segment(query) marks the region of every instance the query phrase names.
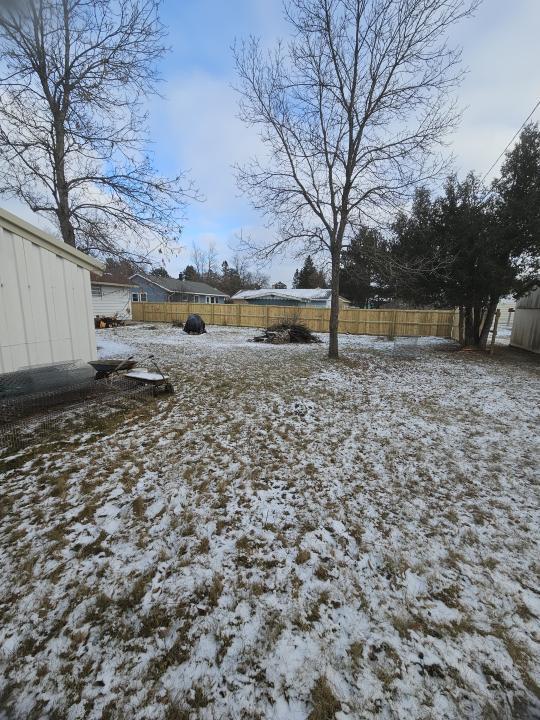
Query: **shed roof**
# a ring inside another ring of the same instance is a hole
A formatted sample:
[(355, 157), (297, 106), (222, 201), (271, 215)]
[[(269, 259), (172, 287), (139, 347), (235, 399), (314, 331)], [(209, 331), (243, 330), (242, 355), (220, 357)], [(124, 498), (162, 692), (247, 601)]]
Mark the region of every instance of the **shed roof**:
[(171, 293), (200, 294), (228, 297), (226, 293), (203, 282), (191, 281), (187, 281), (173, 278), (169, 278), (158, 276), (153, 277), (142, 273), (136, 273), (129, 278), (131, 279), (139, 277)]
[(54, 237), (48, 233), (6, 210), (0, 207), (0, 225), (5, 229), (30, 241), (88, 270), (101, 274), (104, 268), (104, 264), (98, 260)]

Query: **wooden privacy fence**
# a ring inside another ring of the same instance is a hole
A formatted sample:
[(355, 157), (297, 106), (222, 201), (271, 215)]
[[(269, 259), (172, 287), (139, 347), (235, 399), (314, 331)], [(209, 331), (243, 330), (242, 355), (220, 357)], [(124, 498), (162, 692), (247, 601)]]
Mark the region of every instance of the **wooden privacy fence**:
[[(306, 324), (312, 330), (318, 332), (328, 332), (330, 308), (295, 307), (241, 304), (166, 303), (132, 302), (132, 316), (134, 320), (146, 322), (162, 322), (185, 321), (188, 315), (192, 313), (199, 314), (207, 324), (214, 325), (261, 328), (287, 320), (292, 320)], [(391, 309), (369, 310), (352, 308), (340, 310), (339, 329), (340, 333), (392, 336), (427, 336), (450, 337), (455, 333), (455, 310), (397, 310)]]

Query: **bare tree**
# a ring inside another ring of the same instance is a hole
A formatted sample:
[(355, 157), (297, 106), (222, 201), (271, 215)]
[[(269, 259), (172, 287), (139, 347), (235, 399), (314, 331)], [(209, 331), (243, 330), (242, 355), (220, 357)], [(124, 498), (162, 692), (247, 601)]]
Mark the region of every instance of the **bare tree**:
[(206, 274), (209, 279), (216, 275), (217, 271), (218, 253), (216, 247), (215, 241), (209, 241), (206, 253)]
[(22, 199), (34, 211), (51, 217), (57, 224), (64, 242), (87, 251), (109, 255), (127, 255), (139, 261), (151, 249), (168, 247), (180, 232), (184, 204), (194, 193), (181, 174), (171, 179), (156, 175), (146, 148), (148, 144), (144, 104), (157, 88), (156, 62), (164, 55), (164, 30), (158, 18), (159, 0), (13, 0), (0, 6), (0, 193)]
[(338, 357), (339, 284), (341, 252), (360, 223), (379, 218), (383, 209), (403, 202), (413, 187), (439, 174), (443, 168), (441, 146), (446, 133), (455, 126), (459, 116), (452, 95), (461, 76), (459, 49), (447, 45), (447, 33), (456, 22), (473, 12), (477, 0), (286, 0), (286, 17), (292, 28), (292, 39), (266, 55), (257, 40), (251, 39), (234, 48), (241, 96), (240, 113), (244, 121), (259, 128), (268, 156), (237, 169), (239, 187), (251, 197), (254, 204), (278, 230), (277, 239), (258, 250), (268, 255), (292, 243), (313, 254), (322, 250), (331, 259), (330, 357)]
[(215, 242), (211, 240), (208, 244), (206, 248), (203, 247), (194, 240), (192, 244), (191, 259), (200, 278), (209, 281), (217, 274), (218, 253), (216, 247)]
[(203, 277), (205, 273), (206, 269), (206, 254), (203, 248), (194, 240), (192, 244), (191, 256), (194, 266), (199, 277)]

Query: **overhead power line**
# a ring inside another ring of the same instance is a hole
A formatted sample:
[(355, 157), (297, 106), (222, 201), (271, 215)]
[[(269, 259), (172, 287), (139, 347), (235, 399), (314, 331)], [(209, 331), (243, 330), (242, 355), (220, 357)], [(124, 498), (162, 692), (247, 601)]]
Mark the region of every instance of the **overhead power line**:
[(481, 185), (485, 180), (486, 178), (497, 164), (503, 156), (532, 116), (536, 110), (540, 105), (540, 98), (527, 117), (503, 150), (484, 175), (481, 180)]

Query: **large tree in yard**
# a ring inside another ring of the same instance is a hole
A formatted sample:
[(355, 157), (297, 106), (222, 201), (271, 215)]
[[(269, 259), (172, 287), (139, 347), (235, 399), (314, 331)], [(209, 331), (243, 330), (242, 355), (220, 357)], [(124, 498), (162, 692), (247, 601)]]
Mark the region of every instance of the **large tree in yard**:
[(23, 200), (32, 210), (52, 218), (65, 242), (91, 253), (142, 260), (150, 250), (162, 249), (174, 243), (181, 230), (181, 215), (186, 198), (192, 194), (181, 175), (168, 179), (155, 172), (148, 154), (145, 105), (157, 86), (156, 64), (164, 52), (164, 31), (158, 16), (158, 0), (22, 0), (0, 4), (0, 193)]
[(287, 0), (284, 11), (293, 33), (290, 41), (266, 55), (254, 38), (238, 46), (235, 51), (239, 83), (241, 115), (245, 122), (256, 126), (268, 151), (266, 156), (238, 169), (238, 183), (277, 231), (275, 240), (258, 250), (267, 255), (290, 244), (299, 244), (305, 254), (325, 252), (331, 263), (330, 357), (337, 357), (340, 269), (343, 250), (361, 226), (374, 217), (377, 221), (391, 207), (405, 199), (412, 187), (441, 172), (440, 145), (446, 133), (455, 125), (458, 117), (451, 98), (460, 76), (460, 51), (448, 45), (448, 33), (457, 22), (472, 12), (475, 0)]
[(460, 315), (460, 339), (464, 345), (485, 349), (499, 300), (510, 294), (518, 297), (540, 283), (540, 132), (536, 126), (527, 126), (514, 147), (507, 155), (499, 178), (493, 182), (491, 191), (486, 190), (473, 172), (460, 182), (455, 175), (448, 178), (442, 196), (432, 201), (426, 190), (418, 190), (410, 216), (400, 214), (394, 226), (396, 241), (391, 250), (395, 263), (404, 266), (411, 265), (431, 254), (433, 271), (421, 271), (404, 283), (397, 281), (395, 289), (398, 296), (420, 304), (429, 303), (437, 306), (458, 307)]
[(495, 230), (493, 202), (486, 200), (486, 191), (474, 174), (470, 173), (462, 182), (454, 175), (449, 177), (446, 182), (443, 195), (433, 201), (425, 189), (418, 190), (410, 215), (399, 214), (394, 226), (397, 240), (391, 251), (393, 257), (404, 264), (412, 264), (429, 254), (440, 263), (440, 272), (426, 271), (402, 282), (398, 276), (395, 287), (396, 295), (417, 305), (429, 304), (440, 307), (459, 307), (463, 341), (468, 345), (479, 345), (481, 340), (496, 278), (501, 277), (500, 268), (496, 268), (494, 236)]

